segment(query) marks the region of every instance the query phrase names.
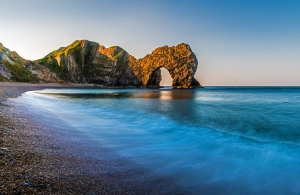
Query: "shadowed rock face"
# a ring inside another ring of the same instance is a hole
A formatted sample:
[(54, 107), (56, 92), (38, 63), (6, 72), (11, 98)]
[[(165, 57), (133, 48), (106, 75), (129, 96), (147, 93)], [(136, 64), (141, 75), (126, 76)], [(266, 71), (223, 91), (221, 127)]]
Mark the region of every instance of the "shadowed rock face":
[(43, 58), (36, 61), (42, 65), (46, 65), (62, 79), (68, 82), (83, 83), (91, 83), (100, 84), (104, 86), (117, 86), (124, 87), (128, 86), (137, 87), (143, 87), (156, 88), (160, 87), (161, 75), (160, 67), (165, 67), (169, 72), (173, 80), (172, 87), (175, 88), (186, 88), (201, 87), (199, 83), (194, 77), (197, 67), (197, 59), (188, 44), (178, 44), (180, 45), (170, 47), (166, 46), (155, 49), (151, 54), (147, 55), (143, 58), (137, 59), (130, 55), (124, 50), (117, 46), (106, 48), (98, 43), (84, 40), (74, 42), (70, 45), (59, 49), (52, 52)]

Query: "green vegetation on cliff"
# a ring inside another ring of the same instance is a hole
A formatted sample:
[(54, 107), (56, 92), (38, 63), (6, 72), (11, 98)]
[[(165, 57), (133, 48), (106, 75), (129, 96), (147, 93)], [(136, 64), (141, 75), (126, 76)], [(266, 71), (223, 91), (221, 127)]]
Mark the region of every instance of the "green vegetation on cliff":
[(58, 80), (55, 74), (47, 68), (40, 65), (29, 60), (26, 60), (23, 58), (17, 53), (6, 48), (0, 43), (0, 80), (1, 82), (5, 81), (24, 82), (36, 83), (39, 82), (57, 82)]
[(35, 61), (29, 61), (22, 58), (15, 52), (11, 52), (0, 44), (0, 81), (8, 80), (22, 82), (53, 82), (62, 81), (76, 83), (89, 83), (100, 84), (104, 86), (124, 87), (128, 86), (133, 87), (144, 87), (155, 88), (160, 87), (161, 75), (160, 67), (165, 67), (169, 72), (173, 80), (172, 88), (188, 88), (201, 87), (200, 83), (194, 78), (195, 73), (197, 69), (198, 63), (196, 56), (192, 51), (189, 45), (182, 43), (175, 46), (165, 46), (155, 49), (152, 53), (147, 55), (143, 58), (137, 59), (130, 55), (123, 49), (119, 46), (115, 46), (107, 48), (95, 42), (84, 40), (77, 40), (66, 47), (62, 47), (50, 53), (43, 58)]
[(0, 74), (0, 82), (5, 82), (10, 81), (8, 79)]
[(12, 64), (8, 62), (1, 60), (0, 59), (0, 64), (2, 64), (6, 67), (8, 71), (12, 76), (11, 80), (13, 81), (20, 82), (28, 82), (35, 83), (39, 81), (39, 80), (36, 76), (32, 74), (27, 70), (19, 64), (15, 63), (16, 64)]
[(67, 72), (66, 68), (60, 66), (54, 57), (50, 55), (38, 60), (35, 61), (39, 64), (47, 67), (59, 77), (60, 79), (65, 80), (68, 78)]
[[(94, 83), (101, 84), (109, 86), (123, 86), (130, 85), (131, 81), (129, 79), (133, 80), (134, 82), (138, 82), (133, 74), (124, 77), (124, 74), (130, 74), (124, 70), (128, 67), (128, 53), (123, 49), (121, 47), (115, 46), (107, 48), (95, 42), (84, 40), (77, 40), (73, 42), (73, 43), (66, 47), (62, 47), (57, 50), (53, 51), (43, 58), (35, 61), (41, 65), (46, 66), (54, 72), (61, 79), (67, 82), (84, 83)], [(126, 81), (123, 80), (126, 78)]]
[(26, 61), (15, 52), (12, 52), (0, 45), (0, 64), (5, 67), (6, 72), (11, 75), (11, 78), (8, 78), (2, 75), (0, 75), (0, 81), (10, 81), (8, 80), (19, 82), (34, 82), (32, 83), (38, 82), (39, 79), (34, 75), (29, 72), (22, 64)]
[(61, 79), (65, 81), (68, 81), (70, 77), (68, 73), (68, 65), (64, 65), (68, 63), (68, 57), (69, 53), (72, 53), (77, 63), (82, 61), (81, 52), (81, 42), (76, 40), (72, 44), (67, 47), (62, 47), (57, 50), (55, 50), (43, 58), (35, 61), (40, 64), (47, 67), (52, 71)]

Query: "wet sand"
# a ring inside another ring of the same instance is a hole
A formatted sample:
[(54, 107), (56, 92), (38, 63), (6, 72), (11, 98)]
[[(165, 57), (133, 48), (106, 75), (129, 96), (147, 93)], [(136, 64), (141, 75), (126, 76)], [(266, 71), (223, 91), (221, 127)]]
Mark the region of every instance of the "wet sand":
[(67, 85), (49, 84), (0, 83), (0, 179), (0, 195), (3, 194), (188, 194), (177, 185), (174, 179), (159, 175), (154, 173), (150, 170), (140, 166), (130, 159), (122, 157), (115, 152), (102, 146), (98, 143), (94, 143), (81, 133), (69, 126), (59, 119), (38, 117), (38, 113), (25, 107), (14, 105), (11, 101), (7, 101), (8, 98), (14, 98), (19, 96), (26, 91), (48, 88), (71, 87)]

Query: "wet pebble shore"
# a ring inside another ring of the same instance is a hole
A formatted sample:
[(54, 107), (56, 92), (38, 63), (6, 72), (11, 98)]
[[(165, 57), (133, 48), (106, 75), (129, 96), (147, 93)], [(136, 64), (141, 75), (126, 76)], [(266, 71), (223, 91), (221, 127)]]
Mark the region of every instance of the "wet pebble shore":
[[(47, 125), (32, 117), (28, 112), (7, 102), (7, 98), (12, 98), (20, 96), (23, 92), (31, 90), (39, 90), (48, 86), (33, 85), (3, 84), (0, 83), (0, 189), (0, 195), (7, 194), (186, 194), (174, 185), (174, 181), (170, 178), (159, 176), (146, 169), (140, 167), (129, 159), (124, 159), (108, 149), (99, 147), (89, 146), (83, 147), (81, 141), (73, 142), (66, 141), (64, 133), (60, 134), (51, 124)], [(90, 158), (94, 155), (99, 158)]]

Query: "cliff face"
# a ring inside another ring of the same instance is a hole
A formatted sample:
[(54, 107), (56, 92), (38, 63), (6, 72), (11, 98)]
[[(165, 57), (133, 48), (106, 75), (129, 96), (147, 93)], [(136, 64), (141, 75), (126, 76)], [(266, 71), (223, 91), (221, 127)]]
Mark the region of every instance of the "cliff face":
[(39, 64), (47, 66), (63, 80), (76, 83), (91, 83), (100, 84), (106, 86), (133, 86), (137, 87), (142, 85), (141, 81), (137, 78), (129, 66), (128, 53), (121, 48), (116, 46), (114, 47), (106, 48), (98, 43), (84, 40), (74, 42), (70, 45), (59, 49), (52, 52), (43, 58), (37, 61)]
[(155, 49), (152, 53), (147, 55), (143, 58), (137, 59), (130, 55), (123, 49), (117, 46), (106, 48), (98, 43), (85, 40), (77, 40), (70, 45), (59, 49), (52, 52), (40, 60), (32, 61), (26, 60), (19, 56), (16, 52), (12, 52), (0, 44), (0, 81), (35, 82), (59, 82), (63, 81), (77, 83), (93, 83), (101, 86), (124, 87), (137, 87), (158, 88), (162, 78), (160, 68), (165, 67), (169, 72), (173, 80), (172, 88), (188, 88), (201, 87), (200, 83), (194, 78), (198, 63), (195, 55), (192, 51), (189, 45), (183, 43), (176, 46), (170, 47), (166, 46)]
[(107, 48), (94, 42), (82, 40), (80, 41), (76, 41), (66, 47), (59, 48), (36, 62), (47, 67), (57, 74), (61, 79), (67, 82), (82, 83), (91, 83), (100, 84), (104, 86), (118, 86), (123, 87), (127, 86), (157, 88), (161, 80), (161, 75), (160, 68), (165, 67), (169, 72), (173, 79), (172, 88), (186, 88), (201, 87), (199, 83), (194, 77), (198, 63), (195, 55), (187, 44), (181, 44), (171, 47), (166, 46), (155, 49), (151, 54), (147, 55), (143, 58), (137, 59), (130, 55), (124, 50), (118, 46)]
[(34, 62), (26, 60), (21, 57), (15, 52), (13, 52), (6, 48), (0, 43), (0, 81), (5, 81), (26, 82), (30, 82), (34, 83), (43, 82), (55, 82), (59, 81), (58, 77), (48, 68), (40, 65)]

